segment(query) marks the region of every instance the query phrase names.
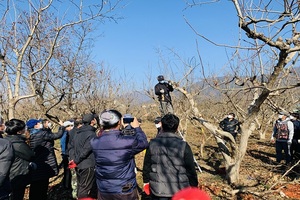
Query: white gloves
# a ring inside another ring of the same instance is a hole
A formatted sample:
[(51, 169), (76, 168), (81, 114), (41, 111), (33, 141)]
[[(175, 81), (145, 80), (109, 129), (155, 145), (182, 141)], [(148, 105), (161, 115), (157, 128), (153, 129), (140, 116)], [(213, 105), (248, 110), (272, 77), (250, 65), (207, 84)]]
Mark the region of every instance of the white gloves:
[(161, 88), (160, 93), (164, 93), (164, 89), (162, 89)]

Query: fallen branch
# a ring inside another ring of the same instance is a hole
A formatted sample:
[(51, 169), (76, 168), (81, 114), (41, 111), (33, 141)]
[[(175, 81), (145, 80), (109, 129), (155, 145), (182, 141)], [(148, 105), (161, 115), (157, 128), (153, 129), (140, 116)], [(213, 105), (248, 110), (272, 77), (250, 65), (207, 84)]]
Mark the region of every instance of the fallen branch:
[(300, 163), (300, 160), (295, 164), (282, 175), (278, 180), (278, 181), (273, 184), (269, 189), (270, 190), (276, 186), (282, 178), (283, 178), (296, 166)]

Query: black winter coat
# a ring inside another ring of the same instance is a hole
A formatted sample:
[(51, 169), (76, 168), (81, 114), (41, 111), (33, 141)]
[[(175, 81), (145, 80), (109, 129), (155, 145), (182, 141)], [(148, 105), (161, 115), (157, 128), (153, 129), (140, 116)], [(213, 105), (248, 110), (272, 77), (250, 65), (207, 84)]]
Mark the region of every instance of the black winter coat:
[(68, 146), (67, 151), (67, 152), (69, 156), (69, 160), (72, 161), (70, 160), (75, 160), (74, 149), (74, 145), (73, 140), (76, 133), (78, 129), (79, 128), (74, 127), (69, 133), (69, 138), (67, 146)]
[[(170, 92), (172, 92), (174, 90), (172, 86), (172, 85), (169, 84), (165, 82), (163, 83), (159, 83), (155, 85), (154, 89), (155, 93), (158, 97), (159, 102), (160, 101), (173, 103), (172, 102), (172, 98), (171, 100)], [(164, 93), (159, 92), (163, 89), (164, 91)]]
[(29, 183), (28, 179), (29, 173), (29, 163), (33, 160), (34, 156), (34, 152), (33, 152), (25, 141), (25, 136), (21, 135), (9, 135), (5, 138), (8, 140), (12, 143), (14, 151), (15, 157), (10, 170), (10, 179), (14, 187), (17, 184), (25, 184)]
[(241, 129), (240, 128), (240, 122), (236, 119), (229, 120), (229, 118), (226, 118), (219, 123), (220, 128), (223, 128), (221, 129), (230, 133), (234, 136), (236, 136), (237, 133), (240, 133)]
[(31, 180), (34, 181), (51, 178), (52, 177), (57, 175), (58, 173), (58, 166), (54, 150), (54, 140), (61, 138), (63, 134), (63, 130), (60, 126), (58, 133), (55, 134), (48, 130), (39, 130), (38, 132), (34, 133), (33, 134), (31, 130), (30, 137), (30, 147), (35, 153), (35, 158), (33, 162), (37, 164), (37, 169), (33, 171), (32, 172), (31, 176)]
[(69, 135), (74, 134), (72, 137), (71, 151), (70, 158), (73, 159), (76, 164), (78, 169), (84, 169), (92, 167), (95, 167), (95, 158), (92, 151), (92, 147), (90, 143), (91, 139), (95, 138), (96, 136), (96, 132), (95, 134), (96, 129), (90, 125), (84, 124), (84, 125), (77, 129), (76, 128), (76, 132), (69, 133), (71, 134)]
[(13, 161), (14, 156), (12, 144), (7, 140), (1, 138), (0, 141), (0, 199), (6, 197), (10, 194), (11, 191), (9, 177), (9, 172), (11, 164)]

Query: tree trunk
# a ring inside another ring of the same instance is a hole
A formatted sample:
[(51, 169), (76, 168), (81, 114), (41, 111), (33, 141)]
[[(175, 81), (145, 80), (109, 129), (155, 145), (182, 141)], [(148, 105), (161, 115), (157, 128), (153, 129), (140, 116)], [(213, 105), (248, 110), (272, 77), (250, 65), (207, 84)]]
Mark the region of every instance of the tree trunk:
[(13, 99), (9, 99), (8, 104), (8, 118), (9, 120), (14, 118), (15, 116), (15, 101)]
[(239, 172), (242, 161), (246, 153), (248, 142), (250, 136), (255, 129), (255, 123), (246, 124), (248, 123), (246, 123), (241, 126), (243, 131), (241, 135), (241, 137), (239, 147), (236, 152), (237, 153), (236, 156), (235, 162), (231, 163), (226, 163), (226, 178), (229, 183), (234, 185), (238, 183), (239, 183)]

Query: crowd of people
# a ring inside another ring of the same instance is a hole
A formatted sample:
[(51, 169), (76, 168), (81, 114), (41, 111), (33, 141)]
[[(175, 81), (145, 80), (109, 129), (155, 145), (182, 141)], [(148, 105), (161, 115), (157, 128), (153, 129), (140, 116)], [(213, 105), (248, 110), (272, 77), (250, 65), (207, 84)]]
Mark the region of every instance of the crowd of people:
[(102, 200), (139, 200), (138, 184), (136, 178), (136, 172), (135, 155), (146, 150), (143, 169), (143, 181), (149, 188), (149, 198), (162, 200), (171, 199), (175, 194), (180, 197), (177, 193), (183, 189), (193, 189), (198, 187), (198, 180), (193, 158), (193, 154), (189, 144), (176, 134), (179, 124), (179, 118), (175, 115), (170, 113), (159, 118), (158, 134), (149, 142), (136, 117), (129, 115), (122, 115), (118, 110), (105, 110), (98, 115), (92, 113), (83, 115), (82, 118), (68, 120), (59, 122), (58, 132), (53, 133), (50, 120), (30, 119), (26, 122), (18, 119), (12, 119), (4, 122), (3, 136), (0, 140), (0, 200), (19, 200), (24, 199), (25, 188), (29, 186), (29, 200), (47, 199), (50, 178), (57, 176), (59, 171), (59, 167), (55, 153), (54, 141), (60, 139), (63, 173), (62, 186), (66, 189), (73, 190), (73, 198), (81, 200), (95, 199)]
[[(72, 198), (82, 200), (138, 200), (139, 196), (136, 172), (135, 155), (145, 150), (142, 172), (145, 192), (152, 200), (191, 199), (201, 199), (206, 200), (210, 199), (208, 194), (198, 189), (198, 179), (192, 150), (188, 143), (177, 133), (180, 120), (174, 113), (170, 93), (174, 90), (172, 85), (164, 80), (164, 76), (160, 75), (156, 78), (159, 82), (154, 89), (160, 103), (161, 116), (157, 117), (154, 121), (157, 131), (156, 136), (148, 142), (146, 135), (140, 126), (141, 121), (129, 114), (122, 115), (119, 111), (113, 109), (105, 110), (98, 115), (91, 113), (86, 114), (81, 117), (58, 122), (59, 126), (57, 133), (52, 132), (52, 123), (47, 119), (30, 119), (26, 122), (19, 119), (11, 119), (5, 122), (0, 116), (0, 200), (23, 200), (26, 187), (29, 187), (29, 200), (47, 200), (50, 178), (57, 176), (61, 166), (63, 170), (62, 185), (64, 189), (72, 191)], [(300, 152), (300, 129), (299, 114), (285, 112), (281, 112), (274, 126), (271, 141), (276, 143), (276, 160), (279, 164), (284, 158), (288, 165)], [(222, 130), (230, 133), (234, 140), (241, 131), (240, 122), (235, 118), (235, 114), (231, 112), (218, 124)], [(55, 153), (54, 141), (60, 139), (61, 155), (62, 161), (59, 166)]]

